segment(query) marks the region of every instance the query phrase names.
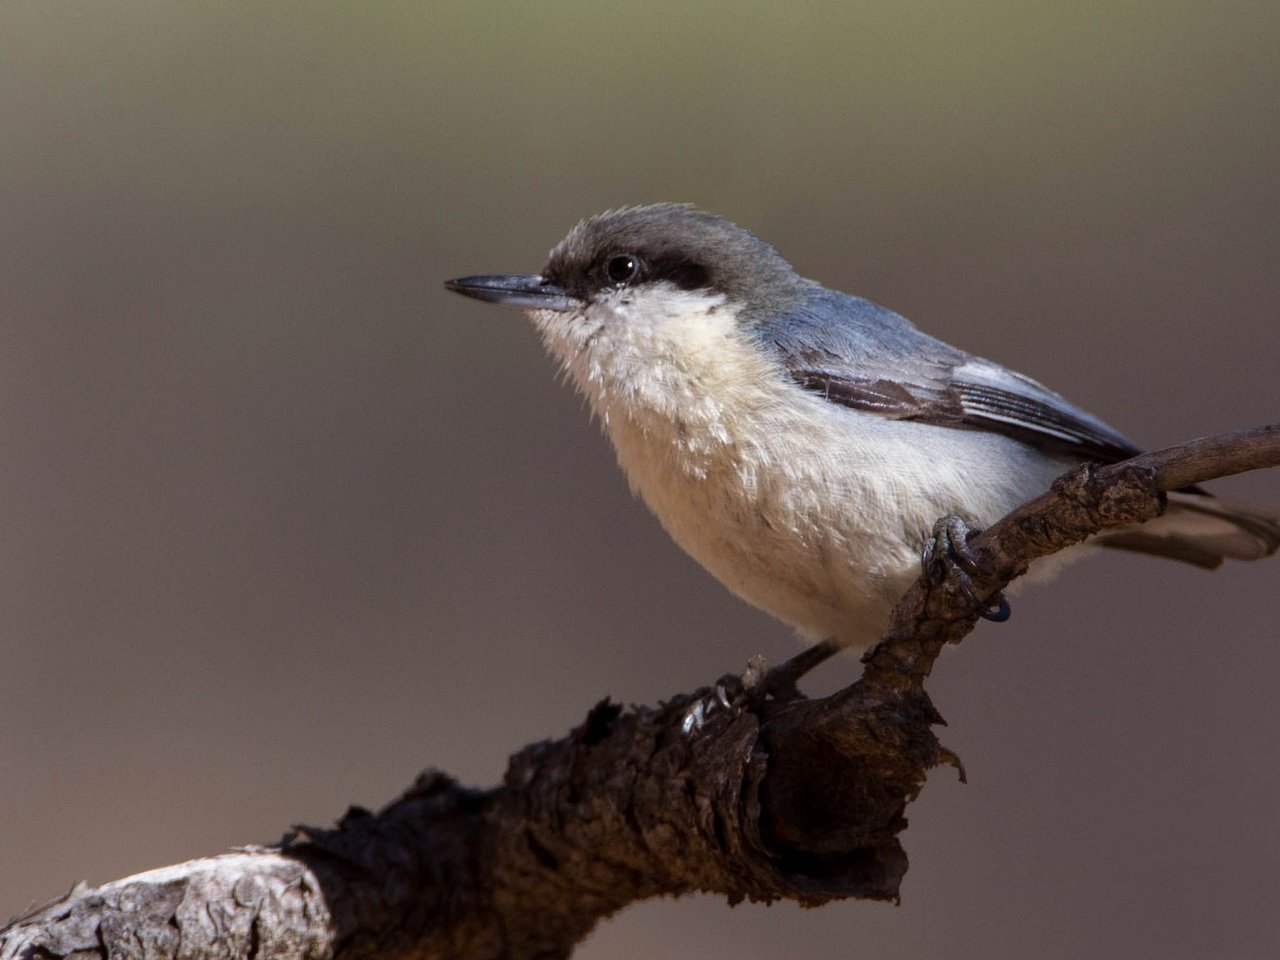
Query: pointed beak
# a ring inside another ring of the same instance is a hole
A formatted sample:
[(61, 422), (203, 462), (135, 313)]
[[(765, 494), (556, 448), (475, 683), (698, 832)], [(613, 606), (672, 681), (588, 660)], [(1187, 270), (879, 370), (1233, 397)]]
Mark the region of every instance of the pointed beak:
[(562, 287), (553, 283), (538, 275), (480, 275), (445, 281), (446, 288), (462, 295), (489, 302), (529, 309), (537, 309), (564, 312), (571, 311), (581, 306), (581, 302)]

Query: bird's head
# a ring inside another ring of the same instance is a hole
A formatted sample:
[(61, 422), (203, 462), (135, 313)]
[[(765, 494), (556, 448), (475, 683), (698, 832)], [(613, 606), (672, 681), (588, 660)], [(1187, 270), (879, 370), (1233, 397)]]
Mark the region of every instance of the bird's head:
[(808, 282), (800, 278), (773, 247), (730, 221), (686, 204), (664, 203), (609, 211), (581, 221), (553, 250), (540, 275), (482, 275), (448, 281), (450, 290), (479, 299), (527, 309), (553, 350), (564, 358), (587, 344), (598, 331), (613, 328), (618, 334), (641, 333), (677, 319), (683, 320), (724, 310), (740, 324), (781, 312), (803, 295)]

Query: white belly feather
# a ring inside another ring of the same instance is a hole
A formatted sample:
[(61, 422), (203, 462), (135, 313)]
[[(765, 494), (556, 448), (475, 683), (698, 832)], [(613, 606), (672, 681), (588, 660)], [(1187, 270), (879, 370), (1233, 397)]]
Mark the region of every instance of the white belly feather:
[[(655, 312), (650, 298), (642, 320), (629, 315), (625, 298), (611, 305), (608, 317), (536, 312), (532, 317), (603, 424), (629, 482), (676, 542), (738, 596), (791, 624), (810, 639), (834, 637), (849, 645), (865, 646), (880, 636), (892, 605), (918, 572), (920, 546), (937, 517), (954, 512), (981, 526), (1047, 487), (1062, 469), (1001, 436), (888, 419), (844, 408), (799, 388), (743, 335), (720, 297), (672, 293), (669, 311)], [(1012, 464), (991, 477), (990, 463)]]

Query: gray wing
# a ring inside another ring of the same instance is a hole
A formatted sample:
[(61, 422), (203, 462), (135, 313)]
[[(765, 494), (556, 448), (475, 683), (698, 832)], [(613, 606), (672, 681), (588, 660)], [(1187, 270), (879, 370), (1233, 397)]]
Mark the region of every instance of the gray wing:
[[(887, 417), (1002, 433), (1050, 453), (1081, 460), (1115, 462), (1142, 453), (1140, 448), (1102, 422), (1035, 381), (922, 334), (901, 317), (877, 305), (814, 285), (804, 303), (779, 317), (750, 325), (755, 335), (799, 385), (844, 406)], [(1280, 512), (1219, 501), (1196, 487), (1170, 494), (1168, 513), (1138, 528), (1124, 528), (1100, 535), (1101, 545), (1170, 557), (1208, 568), (1217, 567), (1224, 558), (1257, 559), (1280, 551)]]
[(1109, 426), (1030, 378), (952, 347), (918, 331), (902, 317), (869, 301), (815, 286), (802, 304), (778, 317), (753, 324), (753, 332), (800, 386), (848, 407), (892, 418), (1001, 433), (1048, 452), (1084, 460), (1115, 462), (1142, 453), (1141, 449)]

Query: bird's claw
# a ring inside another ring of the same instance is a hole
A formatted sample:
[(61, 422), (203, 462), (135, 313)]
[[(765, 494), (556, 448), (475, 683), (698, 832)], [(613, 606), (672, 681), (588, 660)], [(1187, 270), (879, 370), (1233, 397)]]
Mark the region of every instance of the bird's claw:
[(727, 676), (716, 684), (711, 693), (696, 698), (686, 711), (681, 723), (682, 732), (687, 736), (700, 731), (709, 721), (711, 716), (718, 711), (729, 711), (735, 713), (740, 710), (744, 698), (752, 695), (753, 691), (747, 688), (736, 678)]
[(742, 675), (726, 675), (717, 682), (711, 692), (696, 698), (686, 710), (681, 723), (682, 732), (687, 736), (701, 731), (715, 713), (726, 712), (735, 715), (766, 700), (785, 702), (801, 699), (805, 696), (797, 687), (799, 679), (840, 650), (841, 646), (832, 638), (812, 645), (783, 663), (770, 667), (762, 656), (753, 657)]
[(967, 542), (971, 532), (966, 523), (958, 516), (948, 516), (939, 520), (935, 525), (932, 537), (926, 540), (921, 553), (922, 572), (933, 584), (941, 584), (948, 579), (954, 579), (960, 590), (978, 611), (979, 617), (994, 622), (1004, 622), (1011, 616), (1011, 606), (1001, 590), (984, 602), (975, 593), (971, 573), (982, 573), (982, 563)]

